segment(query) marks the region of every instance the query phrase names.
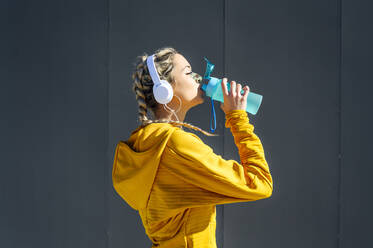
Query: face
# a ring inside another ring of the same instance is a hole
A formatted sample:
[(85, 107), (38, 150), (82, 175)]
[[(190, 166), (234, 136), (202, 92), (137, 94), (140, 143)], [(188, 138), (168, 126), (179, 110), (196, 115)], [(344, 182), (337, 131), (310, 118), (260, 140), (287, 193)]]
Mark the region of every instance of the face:
[(196, 81), (196, 74), (192, 72), (191, 66), (187, 60), (180, 54), (175, 54), (173, 59), (174, 67), (171, 73), (174, 79), (173, 90), (174, 88), (174, 94), (180, 97), (182, 101), (183, 106), (192, 107), (196, 105), (200, 104), (204, 102), (203, 94), (203, 90), (200, 88), (202, 85)]

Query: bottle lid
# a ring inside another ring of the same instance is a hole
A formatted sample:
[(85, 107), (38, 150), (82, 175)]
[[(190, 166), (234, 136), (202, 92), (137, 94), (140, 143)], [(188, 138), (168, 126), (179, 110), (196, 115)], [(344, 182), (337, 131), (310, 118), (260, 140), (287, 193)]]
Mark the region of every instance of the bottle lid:
[(210, 62), (208, 60), (205, 56), (204, 58), (206, 61), (207, 62), (206, 69), (205, 73), (203, 78), (206, 79), (210, 79), (210, 75), (214, 68), (214, 64), (213, 64)]

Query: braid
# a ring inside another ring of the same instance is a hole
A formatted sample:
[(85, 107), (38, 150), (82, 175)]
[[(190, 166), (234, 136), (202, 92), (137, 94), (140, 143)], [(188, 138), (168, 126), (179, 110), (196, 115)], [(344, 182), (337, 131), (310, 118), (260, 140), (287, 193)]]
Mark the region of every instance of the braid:
[(212, 134), (201, 129), (200, 128), (193, 125), (189, 123), (184, 122), (176, 121), (165, 119), (161, 119), (157, 120), (147, 120), (143, 122), (142, 126), (145, 126), (151, 123), (168, 123), (173, 124), (177, 126), (182, 126), (199, 131), (208, 136), (220, 136), (217, 134)]
[(140, 122), (143, 122), (144, 120), (148, 120), (147, 115), (146, 117), (147, 111), (147, 107), (145, 94), (146, 90), (146, 86), (144, 87), (141, 81), (141, 79), (143, 76), (143, 71), (142, 64), (139, 64), (136, 71), (133, 73), (132, 78), (134, 81), (132, 89), (136, 94), (136, 99), (138, 103), (139, 107), (139, 118)]
[[(143, 127), (151, 123), (169, 123), (178, 126), (182, 126), (199, 131), (208, 136), (220, 136), (217, 134), (212, 134), (201, 129), (189, 123), (171, 120), (164, 118), (154, 120), (147, 118), (147, 110), (149, 107), (154, 117), (155, 115), (155, 111), (159, 105), (155, 99), (153, 93), (153, 86), (154, 84), (151, 78), (146, 64), (146, 60), (148, 56), (145, 52), (144, 54), (137, 57), (136, 65), (135, 70), (132, 75), (133, 83), (132, 89), (136, 95), (136, 99), (139, 106), (139, 110), (138, 117), (142, 127)], [(173, 68), (172, 59), (174, 54), (178, 53), (174, 48), (168, 47), (164, 47), (156, 51), (156, 57), (155, 61), (157, 65), (157, 70), (159, 74), (161, 79), (165, 79), (169, 82), (173, 81), (170, 74)]]

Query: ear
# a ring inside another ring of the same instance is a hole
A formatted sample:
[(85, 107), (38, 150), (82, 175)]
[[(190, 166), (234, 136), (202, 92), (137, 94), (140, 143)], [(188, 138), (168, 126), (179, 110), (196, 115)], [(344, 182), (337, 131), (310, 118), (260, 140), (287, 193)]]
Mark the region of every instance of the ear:
[(171, 76), (172, 81), (170, 83), (174, 91), (175, 91), (176, 88), (178, 84), (177, 80), (173, 77)]

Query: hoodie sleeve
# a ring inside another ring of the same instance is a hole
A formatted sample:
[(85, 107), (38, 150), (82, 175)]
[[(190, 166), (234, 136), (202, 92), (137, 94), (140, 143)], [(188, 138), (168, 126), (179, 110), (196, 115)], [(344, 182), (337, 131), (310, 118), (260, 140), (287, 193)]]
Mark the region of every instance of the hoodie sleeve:
[(196, 135), (179, 129), (175, 130), (167, 144), (163, 155), (165, 168), (174, 176), (185, 182), (185, 187), (184, 196), (178, 200), (181, 206), (185, 200), (185, 207), (193, 207), (190, 205), (211, 204), (215, 205), (238, 202), (253, 201), (270, 197), (272, 193), (273, 183), (269, 168), (265, 158), (263, 147), (261, 141), (253, 131), (254, 127), (249, 121), (246, 110), (232, 110), (226, 114), (225, 127), (229, 128), (234, 136), (234, 140), (239, 152), (241, 163), (234, 160), (225, 160), (221, 156), (214, 153), (211, 147), (207, 145)]

